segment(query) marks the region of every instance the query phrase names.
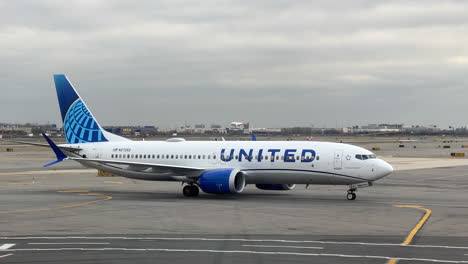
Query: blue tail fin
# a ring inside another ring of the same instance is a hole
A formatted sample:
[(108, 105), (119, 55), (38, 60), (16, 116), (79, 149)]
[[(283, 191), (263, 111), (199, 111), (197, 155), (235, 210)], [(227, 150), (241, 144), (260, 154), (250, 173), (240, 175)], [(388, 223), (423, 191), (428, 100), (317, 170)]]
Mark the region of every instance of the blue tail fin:
[(105, 131), (97, 122), (96, 120), (65, 75), (61, 74), (59, 75), (54, 75), (54, 79), (63, 123), (63, 127), (67, 143), (72, 144), (92, 142), (103, 142), (111, 140), (128, 140)]

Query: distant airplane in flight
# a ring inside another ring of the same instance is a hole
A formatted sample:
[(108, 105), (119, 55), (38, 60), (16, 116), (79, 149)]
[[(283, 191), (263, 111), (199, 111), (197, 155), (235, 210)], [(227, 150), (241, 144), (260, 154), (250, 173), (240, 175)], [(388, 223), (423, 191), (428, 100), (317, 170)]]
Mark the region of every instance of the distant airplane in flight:
[(65, 75), (54, 75), (54, 79), (63, 122), (63, 126), (67, 144), (57, 145), (44, 134), (46, 139), (58, 159), (43, 166), (48, 166), (67, 159), (76, 161), (86, 166), (121, 176), (135, 179), (153, 181), (179, 181), (185, 184), (183, 191), (184, 196), (197, 196), (200, 189), (207, 193), (241, 193), (247, 184), (255, 184), (257, 188), (264, 190), (291, 190), (298, 184), (348, 185), (347, 200), (355, 200), (357, 187), (372, 186), (373, 182), (392, 173), (393, 169), (388, 163), (378, 158), (371, 152), (363, 148), (347, 144), (306, 141), (187, 141), (181, 138), (171, 138), (165, 141), (133, 141), (105, 131), (98, 123)]

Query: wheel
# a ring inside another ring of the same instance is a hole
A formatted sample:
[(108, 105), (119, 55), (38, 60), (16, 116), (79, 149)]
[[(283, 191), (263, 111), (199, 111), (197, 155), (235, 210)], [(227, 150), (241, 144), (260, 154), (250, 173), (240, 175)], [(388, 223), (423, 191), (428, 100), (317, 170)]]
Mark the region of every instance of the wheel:
[(183, 189), (183, 195), (187, 197), (191, 197), (196, 196), (199, 194), (199, 188), (195, 185), (186, 185)]
[(194, 185), (192, 185), (191, 188), (192, 192), (192, 196), (198, 196), (199, 194), (199, 190), (198, 186)]
[(193, 196), (192, 195), (192, 189), (191, 185), (186, 185), (183, 189), (183, 195), (187, 197)]
[(354, 193), (348, 193), (347, 195), (347, 199), (350, 200), (355, 200), (356, 198), (356, 194)]

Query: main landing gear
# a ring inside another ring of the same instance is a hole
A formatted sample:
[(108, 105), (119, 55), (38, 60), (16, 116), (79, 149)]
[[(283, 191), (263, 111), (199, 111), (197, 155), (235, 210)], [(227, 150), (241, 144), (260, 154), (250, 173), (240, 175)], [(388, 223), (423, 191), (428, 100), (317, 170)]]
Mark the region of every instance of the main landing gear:
[(353, 191), (348, 191), (347, 195), (347, 199), (350, 200), (355, 200), (357, 196), (356, 193), (352, 192)]
[(198, 196), (199, 192), (199, 187), (193, 184), (191, 185), (186, 185), (183, 189), (183, 195), (187, 197), (193, 197)]

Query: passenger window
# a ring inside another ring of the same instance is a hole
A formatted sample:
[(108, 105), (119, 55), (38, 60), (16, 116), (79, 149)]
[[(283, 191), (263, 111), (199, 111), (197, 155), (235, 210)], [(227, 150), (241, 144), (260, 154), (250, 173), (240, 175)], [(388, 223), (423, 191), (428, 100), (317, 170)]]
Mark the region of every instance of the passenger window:
[(159, 153), (157, 156), (157, 159), (161, 158), (160, 157)]
[(212, 156), (208, 155), (208, 159), (212, 158), (210, 157)]
[(134, 158), (134, 154), (131, 154), (131, 158), (133, 159)]
[(319, 160), (320, 159), (318, 155), (316, 158), (316, 160)]
[(205, 155), (203, 155), (202, 158), (205, 159)]
[(216, 159), (216, 155), (213, 155), (213, 159)]
[(187, 159), (187, 155), (184, 155), (184, 159)]
[(236, 154), (235, 159), (238, 160), (238, 155), (237, 156)]
[(201, 155), (198, 155), (198, 159), (201, 159)]
[(130, 154), (127, 154), (127, 158), (129, 159), (130, 158)]
[(301, 158), (298, 156), (296, 156), (296, 160), (299, 160)]
[(170, 158), (173, 159), (174, 159), (174, 155), (171, 155)]

